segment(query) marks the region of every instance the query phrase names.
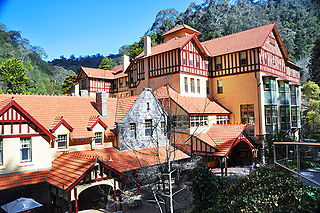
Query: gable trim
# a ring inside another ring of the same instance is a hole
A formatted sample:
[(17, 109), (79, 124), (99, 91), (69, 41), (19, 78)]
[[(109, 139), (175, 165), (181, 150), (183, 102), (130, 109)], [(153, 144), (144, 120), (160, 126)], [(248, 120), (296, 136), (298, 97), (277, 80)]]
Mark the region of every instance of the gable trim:
[(59, 127), (61, 127), (59, 126), (63, 124), (71, 133), (73, 131), (73, 127), (70, 126), (72, 125), (69, 125), (63, 118), (56, 126), (51, 129), (50, 128), (51, 132), (55, 132), (58, 128)]
[(91, 131), (92, 131), (92, 130), (98, 123), (106, 130), (108, 127), (99, 117), (95, 122), (94, 124), (87, 128)]

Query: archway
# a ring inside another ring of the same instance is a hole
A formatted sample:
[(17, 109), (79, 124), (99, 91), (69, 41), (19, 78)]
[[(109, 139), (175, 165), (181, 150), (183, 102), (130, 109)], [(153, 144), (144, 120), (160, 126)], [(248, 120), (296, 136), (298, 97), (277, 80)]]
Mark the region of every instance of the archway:
[(252, 149), (253, 147), (249, 145), (247, 141), (241, 140), (234, 146), (233, 147), (229, 156), (229, 166), (248, 166), (252, 164), (253, 158), (254, 157), (253, 154)]

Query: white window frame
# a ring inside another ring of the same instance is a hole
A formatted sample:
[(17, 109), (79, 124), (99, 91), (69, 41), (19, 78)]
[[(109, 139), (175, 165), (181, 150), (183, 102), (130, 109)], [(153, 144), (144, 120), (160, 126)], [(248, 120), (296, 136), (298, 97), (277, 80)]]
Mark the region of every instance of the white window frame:
[[(60, 149), (66, 149), (67, 147), (67, 135), (65, 134), (63, 135), (58, 135), (57, 140), (57, 148)], [(63, 138), (64, 136), (65, 138), (65, 146), (59, 146), (59, 144), (60, 144), (64, 141)]]
[[(32, 152), (31, 138), (20, 138), (20, 161), (23, 162), (31, 162), (32, 160), (32, 154), (31, 150)], [(27, 151), (27, 156), (28, 154), (27, 158), (24, 159), (23, 156), (23, 151), (27, 150), (25, 151)]]
[(216, 123), (219, 124), (228, 124), (229, 118), (229, 116), (227, 115), (217, 115), (216, 118)]
[(190, 52), (189, 55), (189, 66), (192, 67), (194, 66), (193, 53)]
[[(98, 145), (102, 145), (102, 138), (103, 140), (102, 132), (95, 132), (95, 144)], [(100, 138), (100, 142), (101, 143), (97, 142)]]
[(200, 79), (197, 79), (197, 93), (200, 93)]
[(136, 139), (136, 123), (130, 123), (129, 137), (133, 139)]
[(151, 137), (152, 135), (152, 119), (145, 119), (145, 136), (147, 137)]
[(190, 78), (190, 89), (191, 93), (195, 93), (195, 83), (194, 78)]
[(190, 119), (191, 127), (207, 126), (208, 126), (208, 116), (191, 116)]
[(217, 94), (223, 94), (223, 81), (221, 80), (217, 80)]
[(185, 92), (188, 92), (188, 78), (186, 77), (184, 77), (184, 80)]

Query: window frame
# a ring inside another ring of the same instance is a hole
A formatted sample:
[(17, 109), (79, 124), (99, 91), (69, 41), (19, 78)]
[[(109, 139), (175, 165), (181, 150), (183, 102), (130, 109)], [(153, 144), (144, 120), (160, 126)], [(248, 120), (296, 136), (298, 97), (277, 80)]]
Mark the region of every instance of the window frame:
[(194, 63), (193, 54), (191, 51), (189, 54), (189, 65), (190, 67), (194, 67)]
[(223, 94), (223, 81), (221, 80), (217, 80), (217, 94)]
[(185, 92), (188, 92), (188, 78), (186, 77), (184, 77), (184, 82)]
[(248, 64), (247, 52), (245, 51), (243, 51), (239, 53), (239, 60), (240, 66), (247, 66)]
[[(60, 149), (66, 149), (67, 147), (67, 134), (62, 134), (64, 135), (58, 135), (57, 140), (57, 148)], [(59, 139), (62, 137), (65, 137), (65, 146), (61, 147), (63, 146), (59, 146), (59, 143), (63, 142)]]
[(187, 62), (186, 56), (186, 52), (184, 50), (183, 53), (183, 65), (186, 66), (187, 65), (186, 61)]
[[(32, 162), (32, 142), (30, 137), (25, 137), (27, 138), (20, 138), (20, 161), (21, 163), (28, 162)], [(23, 159), (23, 150), (25, 150), (26, 148), (28, 155), (28, 159)], [(23, 146), (28, 145), (25, 147)]]
[[(252, 116), (250, 116), (250, 113), (253, 113), (253, 118), (252, 122), (254, 123), (255, 121), (254, 104), (242, 104), (244, 105), (240, 105), (240, 117), (241, 123), (245, 123), (250, 124), (250, 118), (252, 118)], [(244, 121), (245, 118), (246, 120), (246, 122), (242, 122)], [(242, 116), (245, 115), (247, 116)], [(244, 109), (246, 110), (243, 110)]]
[[(95, 145), (102, 145), (103, 144), (102, 141), (103, 137), (102, 132), (95, 132)], [(96, 136), (100, 134), (100, 139), (100, 143), (97, 143), (97, 139), (99, 139), (99, 138)]]
[(197, 79), (197, 93), (200, 93), (200, 79)]
[(191, 127), (197, 127), (208, 126), (209, 124), (208, 116), (204, 115), (205, 116), (190, 116), (190, 121)]
[(228, 124), (229, 122), (229, 116), (227, 115), (217, 115), (216, 118), (216, 124), (225, 125), (223, 124)]
[(191, 93), (195, 93), (195, 82), (194, 78), (190, 78), (190, 91)]
[(132, 139), (136, 139), (136, 123), (130, 123), (129, 126), (130, 124), (129, 129), (129, 137)]
[[(222, 70), (222, 57), (220, 56), (216, 57), (215, 58), (215, 70), (217, 71)], [(218, 60), (219, 58), (219, 62), (218, 64)]]
[(145, 119), (145, 137), (151, 137), (152, 135), (152, 127), (153, 129), (152, 123), (152, 119)]

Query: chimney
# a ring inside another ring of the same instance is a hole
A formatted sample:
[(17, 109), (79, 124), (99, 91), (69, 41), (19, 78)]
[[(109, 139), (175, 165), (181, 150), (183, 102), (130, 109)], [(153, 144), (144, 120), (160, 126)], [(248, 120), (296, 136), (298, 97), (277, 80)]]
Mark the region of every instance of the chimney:
[(145, 56), (149, 56), (151, 53), (151, 38), (149, 36), (145, 36), (144, 39), (144, 54)]
[(129, 65), (130, 64), (129, 57), (130, 56), (124, 55), (123, 54), (122, 59), (123, 71), (125, 71)]
[(107, 115), (107, 93), (105, 91), (101, 91), (96, 93), (96, 103), (97, 109), (99, 112), (101, 116), (106, 117)]

